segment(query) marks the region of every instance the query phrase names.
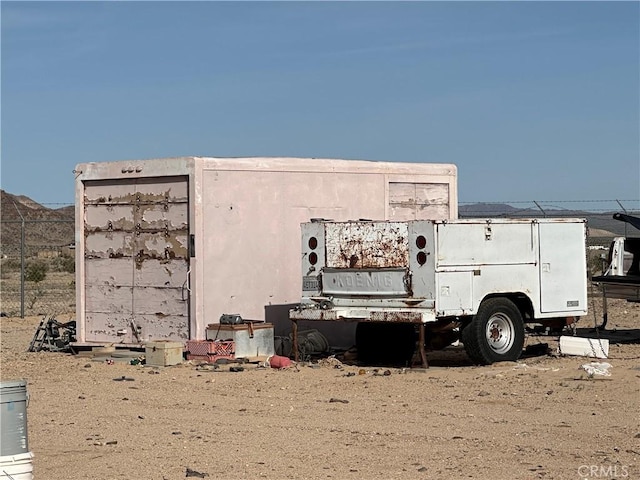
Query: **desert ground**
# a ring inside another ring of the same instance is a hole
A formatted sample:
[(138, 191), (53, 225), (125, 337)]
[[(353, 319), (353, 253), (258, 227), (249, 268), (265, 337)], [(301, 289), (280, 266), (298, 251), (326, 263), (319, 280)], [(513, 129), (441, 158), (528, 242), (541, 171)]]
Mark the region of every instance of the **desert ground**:
[[(529, 335), (527, 345), (549, 344), (548, 354), (526, 355), (518, 361), (474, 367), (459, 346), (428, 354), (430, 368), (400, 369), (343, 363), (332, 357), (279, 370), (246, 363), (243, 371), (231, 372), (226, 364), (215, 370), (189, 361), (177, 366), (159, 368), (62, 353), (26, 352), (41, 317), (1, 318), (1, 380), (25, 379), (28, 383), (28, 432), (35, 479), (52, 480), (99, 479), (131, 479), (170, 480), (186, 478), (235, 479), (551, 479), (640, 478), (640, 305), (610, 300), (609, 325), (600, 335), (611, 340), (610, 355), (610, 376), (590, 376), (580, 367), (594, 359), (556, 355), (557, 336)], [(579, 322), (578, 335), (595, 336), (591, 329), (601, 313), (600, 302), (594, 299), (590, 315)]]

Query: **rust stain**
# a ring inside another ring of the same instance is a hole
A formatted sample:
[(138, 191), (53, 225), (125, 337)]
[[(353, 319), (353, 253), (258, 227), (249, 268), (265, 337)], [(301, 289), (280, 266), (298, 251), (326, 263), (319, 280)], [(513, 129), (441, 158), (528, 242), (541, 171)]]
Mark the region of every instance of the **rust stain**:
[(371, 321), (397, 322), (412, 323), (418, 323), (422, 321), (420, 313), (416, 309), (416, 313), (410, 312), (376, 312), (378, 311), (371, 312)]
[(378, 223), (372, 222), (360, 223), (353, 223), (337, 224), (335, 231), (332, 231), (327, 243), (328, 255), (331, 259), (330, 266), (334, 268), (379, 268), (399, 266), (405, 266), (408, 262), (408, 252), (406, 244), (406, 231), (389, 223), (383, 222)]

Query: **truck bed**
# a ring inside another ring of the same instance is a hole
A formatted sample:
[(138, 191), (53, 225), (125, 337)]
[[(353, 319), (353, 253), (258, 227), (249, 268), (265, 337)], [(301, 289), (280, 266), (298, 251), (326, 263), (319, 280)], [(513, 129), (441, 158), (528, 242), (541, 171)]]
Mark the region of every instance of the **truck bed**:
[(592, 277), (592, 281), (601, 287), (604, 295), (608, 298), (624, 299), (635, 302), (640, 302), (640, 276), (605, 275)]

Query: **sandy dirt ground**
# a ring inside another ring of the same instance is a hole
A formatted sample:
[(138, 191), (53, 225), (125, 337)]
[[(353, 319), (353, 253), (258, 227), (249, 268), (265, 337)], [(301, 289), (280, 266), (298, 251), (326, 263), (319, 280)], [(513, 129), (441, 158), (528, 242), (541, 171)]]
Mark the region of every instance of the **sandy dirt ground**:
[[(180, 479), (184, 478), (237, 479), (549, 479), (640, 478), (640, 306), (614, 300), (607, 331), (601, 335), (611, 340), (610, 354), (611, 376), (589, 377), (580, 367), (591, 359), (550, 355), (523, 357), (520, 361), (480, 367), (471, 365), (461, 347), (429, 353), (430, 369), (375, 368), (328, 359), (283, 370), (246, 365), (243, 372), (230, 372), (227, 365), (213, 371), (188, 362), (173, 367), (155, 368), (120, 362), (110, 363), (68, 354), (26, 351), (40, 318), (1, 318), (1, 380), (25, 379), (29, 382), (28, 431), (35, 479), (54, 480), (97, 479)], [(527, 344), (548, 343), (551, 353), (557, 348), (557, 336), (528, 336)], [(592, 313), (579, 323), (579, 334), (594, 337)]]

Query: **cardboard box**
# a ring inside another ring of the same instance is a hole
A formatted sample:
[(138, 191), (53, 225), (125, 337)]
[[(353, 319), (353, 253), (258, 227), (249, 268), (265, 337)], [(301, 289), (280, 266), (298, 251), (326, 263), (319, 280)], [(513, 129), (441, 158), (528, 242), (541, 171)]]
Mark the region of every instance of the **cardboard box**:
[(180, 364), (183, 360), (183, 344), (179, 342), (163, 341), (156, 341), (152, 342), (148, 342), (145, 346), (145, 359), (146, 365), (157, 366), (168, 366)]

